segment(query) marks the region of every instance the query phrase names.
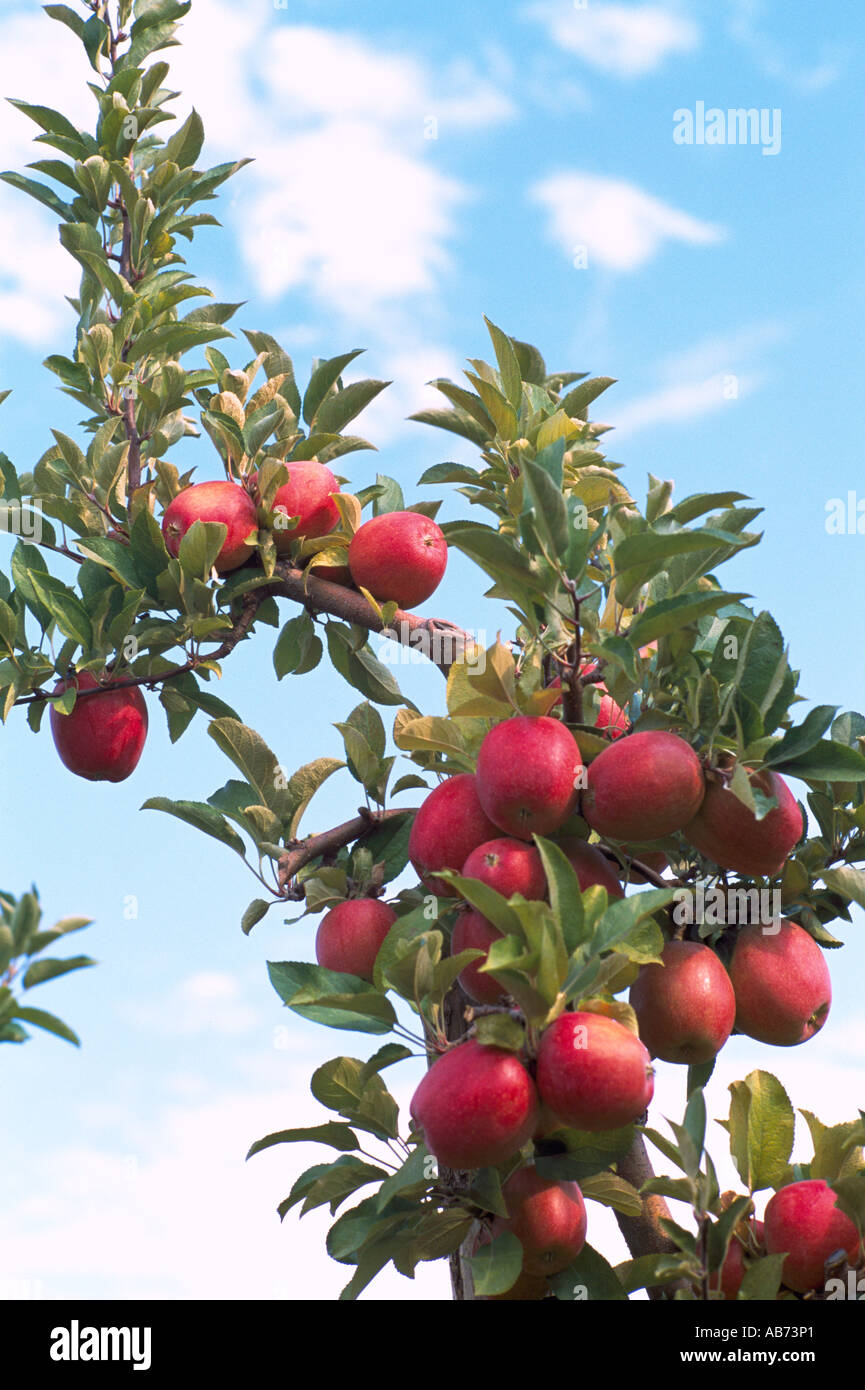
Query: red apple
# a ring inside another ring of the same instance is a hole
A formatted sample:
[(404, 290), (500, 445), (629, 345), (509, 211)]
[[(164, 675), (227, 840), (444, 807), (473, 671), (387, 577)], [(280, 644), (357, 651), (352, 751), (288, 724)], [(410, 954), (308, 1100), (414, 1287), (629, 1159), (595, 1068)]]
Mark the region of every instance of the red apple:
[(756, 1040), (778, 1046), (793, 1046), (808, 1040), (821, 1029), (828, 1015), (832, 996), (830, 975), (823, 951), (802, 927), (791, 921), (775, 921), (770, 926), (748, 925), (741, 928), (736, 937), (729, 972), (736, 998), (736, 1029)]
[(586, 1210), (581, 1191), (576, 1182), (558, 1182), (541, 1178), (532, 1164), (517, 1170), (503, 1185), (503, 1195), (508, 1212), (508, 1218), (496, 1217), (491, 1228), (493, 1238), (508, 1230), (518, 1237), (523, 1248), (523, 1273), (529, 1276), (544, 1276), (563, 1271), (578, 1256), (585, 1243), (587, 1224)]
[(292, 541), (299, 538), (315, 538), (330, 533), (339, 523), (340, 515), (331, 495), (339, 491), (339, 484), (330, 469), (315, 460), (286, 463), (290, 477), (276, 492), (271, 510), (285, 518), (298, 517), (298, 523), (290, 528), (279, 524), (278, 515), (275, 521), (273, 532), (276, 549), (280, 555), (287, 554), (291, 548)]
[[(104, 693), (77, 700), (71, 713), (64, 715), (51, 706), (50, 723), (55, 745), (62, 762), (72, 772), (88, 780), (118, 782), (129, 777), (137, 765), (144, 747), (148, 729), (148, 715), (146, 703), (139, 687), (119, 687), (114, 690), (109, 682)], [(99, 683), (89, 671), (81, 671), (71, 680), (61, 680), (55, 687), (53, 694), (60, 694), (74, 684), (81, 691), (99, 689)]]
[(662, 964), (652, 963), (642, 966), (637, 979), (630, 989), (629, 1000), (637, 1015), (640, 1036), (652, 1056), (665, 1061), (690, 1065), (704, 1063), (714, 1057), (730, 1036), (735, 1021), (736, 999), (731, 981), (719, 957), (706, 945), (691, 941), (669, 941), (661, 953)]
[(677, 735), (664, 731), (648, 731), (627, 736), (604, 750), (589, 764), (586, 788), (582, 794), (581, 812), (591, 827), (602, 837), (620, 840), (653, 840), (678, 831), (692, 819), (704, 796), (704, 777), (699, 759), (689, 744)]
[(597, 885), (604, 887), (611, 898), (620, 899), (624, 896), (624, 891), (616, 874), (613, 864), (601, 851), (584, 840), (574, 837), (568, 837), (558, 842), (576, 873), (581, 891), (585, 892), (589, 887)]
[(616, 1020), (600, 1014), (579, 1011), (562, 1014), (541, 1036), (537, 1061), (537, 1082), (540, 1098), (566, 1125), (593, 1132), (619, 1128), (637, 1120), (646, 1110), (653, 1094), (653, 1073), (648, 1052), (639, 1038)]
[(541, 900), (546, 896), (547, 884), (542, 861), (536, 848), (522, 840), (506, 837), (492, 839), (479, 846), (470, 853), (462, 869), (463, 876), (479, 880), (507, 898), (518, 893), (527, 900)]
[(426, 1147), (442, 1165), (459, 1171), (500, 1164), (518, 1152), (532, 1135), (536, 1121), (538, 1104), (536, 1088), (527, 1070), (516, 1054), (497, 1047), (486, 1047), (472, 1039), (452, 1047), (434, 1063), (414, 1092), (410, 1108), (413, 1119), (423, 1131)]
[(371, 981), (378, 952), (396, 917), (394, 910), (381, 900), (366, 897), (344, 900), (326, 913), (319, 926), (316, 937), (315, 947), (318, 964), (330, 970), (354, 975)]
[(744, 1248), (735, 1233), (730, 1240), (725, 1258), (720, 1271), (710, 1275), (709, 1284), (710, 1289), (722, 1292), (725, 1301), (735, 1301), (747, 1268), (744, 1256)]
[(435, 788), (425, 799), (415, 816), (409, 837), (408, 850), (410, 861), (421, 880), (430, 891), (442, 896), (456, 896), (456, 890), (444, 881), (433, 877), (436, 870), (447, 868), (460, 873), (471, 850), (496, 837), (497, 829), (483, 811), (478, 795), (475, 776), (467, 773), (452, 776)]
[(582, 760), (575, 738), (563, 723), (548, 716), (537, 717), (518, 715), (504, 720), (489, 731), (481, 744), (477, 762), (477, 790), (484, 811), (501, 831), (528, 841), (535, 832), (544, 836), (559, 828), (575, 808), (578, 795), (576, 781), (582, 769)]
[(227, 527), (227, 535), (214, 564), (218, 574), (226, 573), (244, 564), (254, 553), (254, 543), (258, 527), (256, 507), (248, 492), (230, 481), (197, 483), (178, 493), (166, 509), (161, 524), (167, 550), (175, 558), (178, 554), (181, 541), (194, 522), (224, 523)]
[[(451, 943), (451, 954), (455, 956), (468, 949), (480, 949), (487, 952), (494, 941), (501, 938), (502, 934), (479, 912), (471, 907), (460, 912), (453, 927)], [(485, 965), (485, 958), (479, 957), (464, 968), (458, 977), (464, 991), (474, 1002), (482, 1004), (496, 1004), (507, 994), (507, 990), (500, 985), (491, 974), (480, 973), (480, 966)]]
[[(597, 716), (593, 725), (612, 739), (618, 738), (629, 728), (630, 724), (626, 711), (615, 702), (609, 694), (603, 681), (591, 683), (602, 693)], [(583, 675), (590, 674), (597, 669), (597, 662), (588, 662), (581, 669)], [(560, 688), (563, 680), (559, 676), (549, 683), (551, 688)], [(561, 702), (561, 697), (554, 703), (558, 706)]]
[(750, 784), (768, 797), (777, 796), (778, 805), (760, 820), (720, 781), (707, 778), (705, 798), (696, 815), (684, 828), (685, 836), (697, 850), (723, 868), (732, 869), (747, 875), (775, 877), (803, 834), (803, 817), (796, 800), (781, 777), (768, 769), (758, 773), (748, 770)]
[(823, 1179), (811, 1179), (790, 1184), (777, 1191), (767, 1204), (764, 1216), (766, 1247), (768, 1254), (786, 1254), (782, 1275), (784, 1284), (796, 1292), (803, 1293), (824, 1287), (824, 1262), (837, 1251), (844, 1250), (851, 1264), (857, 1264), (860, 1242), (856, 1227), (849, 1217), (836, 1206), (835, 1194)]
[(396, 511), (373, 517), (359, 527), (350, 542), (348, 556), (351, 574), (355, 584), (366, 589), (380, 602), (395, 601), (401, 609), (411, 608), (429, 598), (438, 586), (445, 572), (448, 550), (446, 538), (434, 520), (418, 512)]

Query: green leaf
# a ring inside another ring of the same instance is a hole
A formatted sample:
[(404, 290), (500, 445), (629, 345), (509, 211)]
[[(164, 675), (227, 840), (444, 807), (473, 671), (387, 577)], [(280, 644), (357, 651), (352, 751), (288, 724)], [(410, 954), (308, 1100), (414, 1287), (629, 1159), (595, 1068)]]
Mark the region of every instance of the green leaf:
[(359, 1084), (362, 1092), (367, 1082), (373, 1075), (390, 1066), (413, 1055), (410, 1049), (400, 1043), (388, 1043), (379, 1049), (362, 1067), (359, 1078)]
[(741, 1178), (751, 1192), (765, 1188), (781, 1186), (785, 1180), (793, 1145), (795, 1118), (792, 1106), (783, 1086), (771, 1073), (755, 1069), (745, 1079), (730, 1084), (731, 1101), (729, 1125), (731, 1154)]
[(786, 1258), (786, 1254), (774, 1254), (759, 1259), (751, 1263), (745, 1273), (737, 1296), (739, 1300), (774, 1301), (780, 1288), (783, 1264)]
[(629, 1293), (642, 1288), (654, 1288), (686, 1276), (691, 1272), (689, 1264), (681, 1255), (660, 1253), (641, 1256), (617, 1265), (615, 1271), (625, 1292)]
[(317, 431), (327, 433), (339, 433), (383, 390), (392, 383), (371, 379), (352, 383), (326, 398), (316, 412), (315, 421)]
[(65, 202), (48, 186), (26, 177), (13, 171), (5, 171), (0, 174), (0, 179), (28, 195), (38, 202), (47, 207), (58, 217), (64, 221), (74, 220), (75, 214), (69, 204)]
[(649, 605), (632, 624), (628, 632), (628, 641), (637, 648), (656, 639), (678, 631), (702, 617), (746, 597), (744, 593), (728, 593), (717, 589), (717, 591), (681, 594)]
[(402, 489), (396, 480), (388, 476), (377, 473), (375, 486), (377, 490), (373, 500), (373, 514), (377, 516), (405, 509), (405, 503)]
[(192, 578), (207, 582), (214, 564), (227, 536), (228, 528), (225, 523), (196, 520), (183, 536), (178, 551), (178, 559), (183, 570)]
[(66, 5), (60, 4), (51, 4), (43, 6), (44, 12), (54, 19), (66, 25), (81, 39), (85, 25), (84, 17)]
[(43, 1010), (29, 1007), (17, 1007), (12, 1017), (22, 1020), (51, 1033), (75, 1045), (80, 1047), (80, 1040), (73, 1030), (61, 1020), (52, 1014)]
[(272, 905), (272, 901), (268, 901), (260, 899), (255, 899), (249, 905), (245, 911), (241, 920), (241, 930), (247, 936), (254, 926), (263, 919)]
[(181, 170), (194, 165), (202, 148), (204, 139), (204, 130), (202, 120), (194, 108), (189, 117), (168, 141), (160, 153), (162, 161), (175, 163)]
[(512, 340), (485, 316), (485, 322), (492, 341), (506, 398), (515, 410), (519, 410), (522, 398), (522, 377), (518, 357)]
[(274, 988), (286, 1004), (301, 1016), (333, 1028), (379, 1034), (390, 1032), (396, 1017), (392, 1006), (385, 996), (375, 991), (369, 983), (354, 976), (333, 972), (306, 962), (268, 962), (268, 973)]
[(46, 958), (33, 962), (28, 968), (22, 980), (24, 989), (29, 989), (70, 972), (95, 965), (97, 961), (85, 956), (78, 956), (63, 960)]
[(865, 871), (851, 866), (843, 866), (837, 868), (820, 870), (820, 876), (829, 889), (838, 893), (847, 900), (855, 902), (861, 907), (865, 907)]
[(316, 1142), (326, 1144), (338, 1150), (349, 1151), (357, 1149), (357, 1139), (349, 1125), (331, 1121), (317, 1126), (292, 1129), (273, 1133), (253, 1143), (246, 1155), (247, 1159), (266, 1149), (283, 1143)]
[(245, 847), (241, 838), (218, 811), (205, 803), (190, 801), (174, 801), (165, 797), (153, 797), (144, 802), (141, 809), (153, 809), (162, 811), (182, 820), (223, 843), (240, 855), (245, 858)]
[(589, 405), (611, 386), (616, 383), (616, 379), (603, 377), (583, 381), (565, 396), (559, 403), (559, 408), (569, 416), (584, 419)]
[(346, 366), (362, 353), (363, 349), (356, 349), (347, 353), (319, 362), (313, 371), (303, 399), (302, 411), (304, 421), (309, 425), (313, 424), (320, 406), (337, 382)]
[(480, 1246), (476, 1254), (467, 1260), (472, 1269), (475, 1292), (478, 1296), (483, 1297), (505, 1293), (514, 1285), (522, 1270), (523, 1248), (519, 1239), (511, 1231), (504, 1231), (488, 1243)]
[(626, 1293), (614, 1269), (600, 1253), (587, 1244), (567, 1269), (548, 1279), (557, 1299), (565, 1301), (626, 1301)]
[[(630, 1125), (618, 1130), (594, 1133), (563, 1127), (536, 1143), (536, 1166), (538, 1174), (546, 1180), (580, 1182), (584, 1179), (604, 1171), (625, 1157), (633, 1142), (634, 1128)], [(567, 1152), (560, 1151), (563, 1144)]]
[(550, 902), (556, 921), (562, 932), (565, 946), (570, 954), (584, 941), (585, 918), (582, 895), (577, 876), (570, 862), (560, 847), (552, 842), (536, 835), (534, 840), (542, 861), (548, 884)]
[(767, 763), (774, 771), (808, 781), (856, 781), (865, 779), (865, 756), (857, 750), (842, 744), (827, 740), (820, 740), (806, 752), (795, 757), (776, 757), (774, 748), (766, 759)]
[(768, 765), (798, 757), (809, 752), (815, 747), (831, 724), (837, 711), (837, 706), (819, 706), (808, 713), (802, 724), (788, 730), (780, 740), (771, 748), (766, 760)]
[(340, 1057), (328, 1061), (316, 1070), (310, 1082), (311, 1092), (320, 1103), (348, 1118), (356, 1126), (383, 1137), (395, 1137), (398, 1131), (398, 1108), (379, 1074), (367, 1075), (365, 1064), (355, 1058)]

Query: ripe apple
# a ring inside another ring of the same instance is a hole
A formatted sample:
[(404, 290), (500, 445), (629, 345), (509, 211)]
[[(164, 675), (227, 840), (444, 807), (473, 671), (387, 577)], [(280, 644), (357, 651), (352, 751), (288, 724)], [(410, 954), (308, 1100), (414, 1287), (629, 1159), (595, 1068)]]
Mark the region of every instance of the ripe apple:
[(252, 498), (243, 488), (228, 480), (195, 484), (178, 493), (166, 509), (161, 524), (167, 550), (175, 558), (178, 554), (181, 540), (196, 520), (227, 525), (227, 535), (215, 562), (215, 568), (220, 575), (242, 566), (254, 553), (254, 541), (258, 531), (257, 511)]
[[(455, 956), (466, 949), (479, 949), (487, 952), (494, 941), (502, 938), (502, 933), (479, 912), (471, 907), (459, 913), (453, 928), (451, 942), (451, 954)], [(479, 957), (464, 968), (458, 977), (463, 989), (470, 999), (479, 1004), (496, 1004), (508, 993), (491, 975), (480, 972), (480, 966), (485, 964), (486, 958)]]
[(298, 517), (298, 523), (290, 528), (280, 525), (277, 517), (273, 532), (276, 549), (279, 555), (287, 554), (291, 548), (292, 541), (299, 538), (315, 538), (327, 534), (337, 526), (340, 518), (338, 510), (332, 499), (332, 494), (339, 491), (339, 484), (330, 469), (315, 460), (286, 463), (290, 477), (276, 492), (271, 510), (287, 518)]
[(744, 1256), (744, 1248), (735, 1233), (730, 1240), (725, 1258), (720, 1271), (710, 1275), (709, 1284), (710, 1289), (722, 1292), (725, 1301), (735, 1301), (747, 1268)]
[[(77, 700), (71, 713), (64, 715), (51, 706), (50, 723), (55, 746), (62, 762), (72, 772), (88, 780), (119, 782), (129, 777), (137, 765), (144, 747), (148, 729), (147, 707), (140, 688), (129, 686), (112, 689), (109, 681), (104, 693)], [(73, 684), (82, 692), (99, 688), (99, 682), (89, 671), (81, 671), (71, 679), (58, 681), (53, 693), (60, 694)]]
[(614, 1019), (596, 1013), (578, 1011), (561, 1014), (542, 1034), (537, 1057), (537, 1084), (540, 1098), (565, 1125), (593, 1132), (619, 1128), (637, 1120), (646, 1110), (653, 1094), (653, 1074), (648, 1051), (638, 1037)]
[(598, 885), (604, 887), (611, 898), (620, 899), (624, 896), (624, 891), (614, 869), (612, 862), (598, 849), (584, 840), (574, 837), (568, 837), (558, 842), (576, 873), (581, 891), (585, 892), (591, 886)]
[(529, 1276), (544, 1276), (563, 1271), (578, 1256), (585, 1243), (587, 1224), (586, 1210), (581, 1191), (576, 1182), (558, 1182), (541, 1178), (532, 1164), (520, 1168), (504, 1183), (502, 1191), (508, 1213), (508, 1218), (496, 1217), (490, 1230), (493, 1238), (508, 1230), (516, 1235), (523, 1247), (523, 1273)]
[(720, 781), (707, 778), (705, 797), (696, 815), (684, 828), (684, 834), (699, 852), (723, 868), (732, 869), (744, 874), (775, 877), (780, 872), (786, 859), (803, 834), (803, 818), (798, 803), (781, 777), (768, 769), (756, 773), (748, 769), (750, 784), (764, 795), (777, 797), (778, 805), (760, 820)]
[[(626, 711), (615, 702), (609, 694), (603, 681), (591, 683), (602, 693), (597, 716), (593, 725), (612, 739), (618, 738), (631, 726)], [(593, 673), (597, 668), (597, 662), (589, 661), (581, 667), (581, 673), (585, 675)], [(550, 688), (561, 688), (563, 678), (559, 676), (550, 682)], [(554, 704), (561, 704), (561, 697)]]
[(441, 1164), (455, 1170), (468, 1170), (502, 1163), (520, 1150), (534, 1132), (539, 1101), (533, 1080), (516, 1054), (501, 1048), (484, 1046), (472, 1039), (454, 1046), (435, 1061), (415, 1091), (410, 1107), (413, 1119), (424, 1132), (425, 1145)]
[(770, 926), (748, 925), (741, 928), (736, 937), (729, 972), (736, 998), (736, 1029), (756, 1040), (778, 1046), (793, 1046), (808, 1040), (821, 1029), (828, 1015), (832, 996), (830, 975), (823, 951), (806, 931), (793, 921), (775, 921)]
[(576, 781), (582, 769), (582, 759), (575, 738), (563, 723), (551, 717), (517, 715), (500, 722), (487, 733), (480, 747), (477, 763), (477, 790), (484, 811), (501, 831), (528, 841), (534, 832), (544, 836), (559, 828), (575, 808), (578, 796)]
[(522, 840), (501, 836), (481, 844), (468, 856), (462, 869), (463, 876), (477, 879), (508, 898), (516, 893), (528, 900), (541, 900), (546, 896), (547, 886), (542, 860), (536, 848)]
[(605, 748), (589, 765), (586, 788), (582, 795), (581, 812), (591, 827), (603, 837), (621, 840), (653, 840), (678, 831), (692, 819), (703, 799), (705, 788), (701, 763), (690, 745), (677, 735), (664, 731), (649, 731), (630, 735)]
[(449, 777), (427, 796), (415, 816), (409, 837), (408, 854), (415, 871), (429, 891), (441, 896), (456, 896), (456, 889), (443, 880), (432, 877), (436, 870), (447, 868), (460, 873), (471, 850), (497, 836), (497, 828), (483, 811), (478, 795), (475, 775), (464, 773)]
[(396, 511), (376, 516), (361, 525), (350, 542), (348, 556), (350, 571), (355, 584), (366, 589), (380, 602), (396, 601), (400, 609), (409, 609), (429, 598), (439, 585), (446, 569), (448, 550), (446, 538), (434, 520), (418, 512)]
[(790, 1184), (777, 1191), (767, 1204), (764, 1215), (766, 1249), (769, 1254), (786, 1254), (782, 1274), (784, 1284), (796, 1292), (803, 1293), (824, 1287), (824, 1261), (838, 1250), (845, 1250), (851, 1264), (857, 1263), (860, 1246), (859, 1236), (855, 1224), (836, 1205), (835, 1194), (823, 1179), (811, 1179)]
[(629, 1000), (637, 1015), (640, 1036), (652, 1056), (668, 1062), (691, 1064), (705, 1063), (714, 1057), (730, 1036), (735, 1021), (736, 999), (729, 976), (717, 954), (704, 944), (691, 941), (669, 941), (660, 953), (663, 964), (651, 963), (642, 966), (637, 979), (630, 989)]
[(330, 970), (350, 974), (371, 981), (378, 952), (396, 917), (394, 910), (387, 904), (377, 899), (365, 897), (344, 900), (326, 913), (318, 928), (315, 945), (317, 963)]

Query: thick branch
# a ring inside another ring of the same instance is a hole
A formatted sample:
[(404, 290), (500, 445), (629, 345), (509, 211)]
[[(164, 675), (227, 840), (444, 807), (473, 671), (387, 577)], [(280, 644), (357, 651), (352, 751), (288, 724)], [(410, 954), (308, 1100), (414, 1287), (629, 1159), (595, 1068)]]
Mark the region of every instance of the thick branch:
[(413, 812), (417, 808), (402, 808), (374, 812), (362, 807), (356, 817), (329, 830), (302, 841), (294, 841), (278, 862), (278, 883), (283, 890), (303, 867), (317, 857), (335, 852), (341, 848), (358, 840), (387, 820)]
[[(664, 1198), (658, 1195), (652, 1194), (643, 1197), (643, 1210), (638, 1218), (616, 1211), (616, 1219), (633, 1258), (649, 1254), (662, 1253), (675, 1253), (675, 1245), (665, 1234), (660, 1224), (661, 1219), (671, 1219), (671, 1213)], [(636, 1135), (628, 1153), (617, 1165), (618, 1174), (639, 1191), (643, 1184), (655, 1175), (642, 1136)], [(648, 1290), (649, 1298), (656, 1301), (663, 1299), (665, 1295), (660, 1287)]]
[(325, 613), (390, 638), (425, 655), (446, 674), (450, 668), (473, 644), (472, 635), (447, 620), (432, 618), (426, 619), (410, 612), (398, 609), (389, 625), (385, 625), (361, 593), (352, 588), (313, 576), (284, 562), (278, 562), (276, 566), (277, 581), (265, 590), (277, 597), (286, 597), (299, 603), (312, 613)]

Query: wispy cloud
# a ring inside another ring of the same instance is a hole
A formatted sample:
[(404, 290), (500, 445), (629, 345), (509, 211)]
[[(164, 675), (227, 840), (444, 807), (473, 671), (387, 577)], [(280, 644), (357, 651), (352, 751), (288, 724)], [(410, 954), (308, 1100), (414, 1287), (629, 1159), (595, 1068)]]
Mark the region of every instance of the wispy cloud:
[(667, 357), (656, 368), (657, 385), (652, 389), (624, 403), (615, 415), (616, 437), (633, 434), (655, 425), (689, 421), (720, 411), (731, 402), (753, 394), (770, 379), (770, 373), (762, 360), (768, 350), (786, 336), (787, 328), (776, 320), (748, 326), (736, 332), (704, 339), (684, 351)]
[(469, 189), (437, 167), (436, 150), (456, 134), (498, 124), (513, 117), (514, 106), (498, 85), (466, 61), (439, 72), (409, 54), (381, 47), (349, 34), (276, 22), (265, 32), (264, 22), (216, 2), (190, 12), (185, 44), (175, 63), (185, 93), (201, 109), (211, 144), (221, 155), (255, 149), (256, 163), (242, 175), (234, 191), (232, 219), (244, 258), (264, 299), (277, 299), (297, 289), (349, 321), (369, 318), (378, 307), (408, 296), (431, 295), (450, 264), (450, 249), (458, 229), (457, 211), (469, 196)]
[(795, 62), (778, 42), (765, 33), (763, 26), (767, 16), (764, 0), (729, 0), (728, 28), (732, 37), (748, 51), (760, 70), (767, 76), (786, 83), (801, 93), (810, 94), (818, 92), (833, 84), (843, 74), (844, 54), (840, 44), (822, 39), (816, 54), (811, 54), (807, 62)]
[(630, 182), (600, 175), (565, 171), (542, 179), (530, 189), (530, 197), (544, 208), (547, 216), (547, 233), (570, 258), (579, 247), (586, 247), (589, 263), (620, 272), (634, 271), (647, 264), (668, 241), (700, 246), (715, 245), (724, 238), (723, 229), (675, 208)]
[(542, 0), (526, 9), (527, 14), (543, 23), (553, 41), (597, 70), (625, 79), (641, 77), (656, 70), (672, 55), (689, 53), (698, 47), (700, 34), (696, 24), (677, 9), (659, 4), (590, 3), (585, 6), (568, 5), (559, 0)]
[(176, 983), (164, 997), (127, 1006), (126, 1013), (135, 1022), (164, 1036), (204, 1033), (233, 1036), (246, 1033), (263, 1022), (259, 1013), (245, 1001), (240, 984), (234, 976), (221, 971), (198, 971)]

